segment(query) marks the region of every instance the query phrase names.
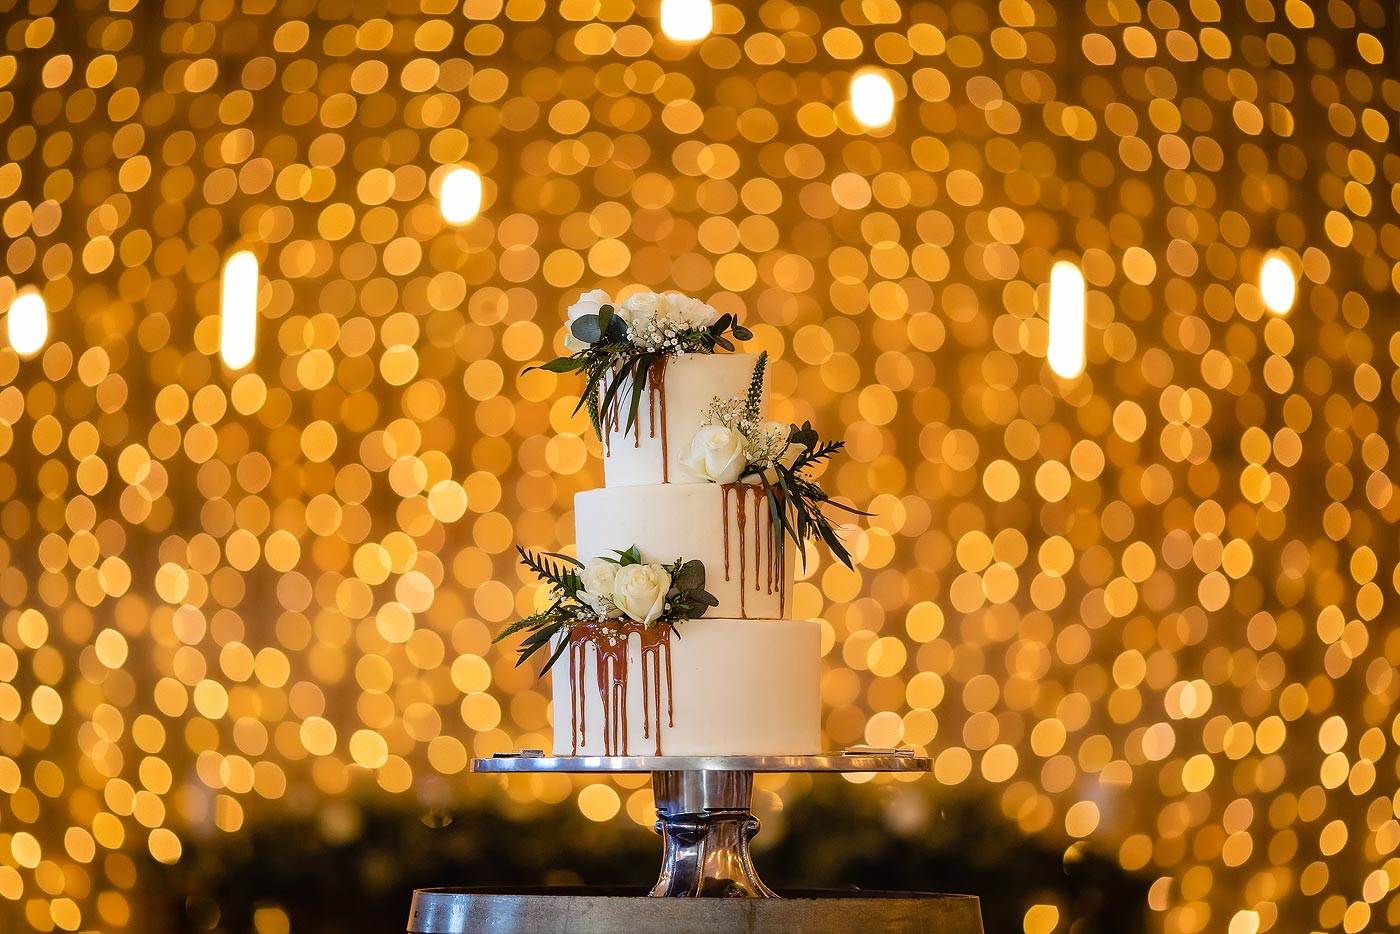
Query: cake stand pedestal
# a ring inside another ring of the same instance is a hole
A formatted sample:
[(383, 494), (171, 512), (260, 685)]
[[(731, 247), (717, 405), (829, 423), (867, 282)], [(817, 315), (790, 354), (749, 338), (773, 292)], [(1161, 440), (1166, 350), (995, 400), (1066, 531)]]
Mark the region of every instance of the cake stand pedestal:
[(707, 756), (547, 757), (532, 750), (472, 760), (475, 773), (555, 772), (560, 773), (651, 773), (657, 813), (656, 831), (663, 837), (664, 849), (659, 879), (650, 892), (651, 896), (777, 898), (755, 872), (749, 846), (760, 825), (751, 808), (754, 773), (790, 772), (927, 772), (931, 762), (906, 750), (875, 750), (859, 748), (840, 753), (799, 756)]

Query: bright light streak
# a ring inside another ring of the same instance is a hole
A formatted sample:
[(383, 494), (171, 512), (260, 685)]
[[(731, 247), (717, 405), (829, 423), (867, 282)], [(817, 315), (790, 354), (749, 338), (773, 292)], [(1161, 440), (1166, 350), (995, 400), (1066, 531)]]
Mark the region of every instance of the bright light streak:
[(868, 127), (879, 127), (888, 124), (893, 116), (895, 102), (893, 89), (887, 77), (879, 72), (866, 72), (855, 77), (850, 86), (850, 100), (853, 113), (859, 122)]
[(223, 273), (222, 288), (220, 352), (225, 365), (233, 369), (240, 369), (248, 365), (253, 359), (256, 341), (257, 320), (258, 260), (252, 252), (245, 250), (234, 253), (226, 262)]
[(47, 308), (43, 297), (35, 291), (24, 291), (13, 299), (8, 311), (8, 340), (12, 348), (22, 356), (28, 356), (38, 352), (47, 341), (49, 329)]
[(448, 173), (442, 181), (440, 204), (444, 219), (453, 224), (464, 224), (476, 217), (481, 207), (482, 195), (482, 179), (474, 169), (459, 167)]
[(1061, 377), (1072, 378), (1083, 372), (1085, 365), (1085, 285), (1082, 273), (1074, 263), (1062, 261), (1053, 265), (1050, 278), (1048, 362), (1052, 370)]
[(662, 0), (660, 14), (661, 31), (672, 40), (684, 42), (698, 41), (709, 35), (713, 28), (713, 10), (711, 0)]
[(1265, 305), (1272, 313), (1285, 316), (1292, 308), (1296, 299), (1297, 289), (1296, 278), (1292, 268), (1287, 261), (1278, 256), (1271, 256), (1263, 263), (1260, 274), (1260, 288)]

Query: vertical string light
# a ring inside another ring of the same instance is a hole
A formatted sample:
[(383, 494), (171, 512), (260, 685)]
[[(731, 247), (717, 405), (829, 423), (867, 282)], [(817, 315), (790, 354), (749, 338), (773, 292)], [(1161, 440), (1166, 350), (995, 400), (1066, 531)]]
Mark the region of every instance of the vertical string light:
[(875, 71), (866, 71), (857, 75), (852, 81), (850, 88), (850, 102), (853, 114), (862, 125), (872, 128), (885, 126), (892, 120), (895, 102), (893, 87), (885, 74)]
[(1053, 265), (1050, 277), (1048, 362), (1053, 372), (1064, 378), (1073, 378), (1083, 372), (1085, 365), (1085, 283), (1081, 270), (1073, 263), (1061, 260)]
[(443, 179), (440, 195), (440, 208), (444, 219), (450, 223), (458, 225), (467, 223), (476, 217), (480, 210), (482, 199), (482, 180), (478, 172), (470, 168), (458, 167), (449, 172)]
[(662, 0), (660, 14), (661, 31), (669, 38), (676, 41), (689, 42), (697, 41), (709, 35), (713, 28), (713, 9), (711, 0)]
[(1293, 307), (1297, 293), (1297, 281), (1293, 270), (1287, 260), (1277, 255), (1271, 255), (1263, 262), (1260, 273), (1260, 288), (1266, 308), (1275, 314), (1286, 315)]
[(257, 257), (250, 251), (245, 250), (234, 253), (226, 262), (222, 282), (220, 354), (225, 365), (233, 369), (240, 369), (251, 363), (255, 351), (257, 322), (257, 296), (259, 273)]
[(9, 344), (20, 356), (28, 356), (38, 352), (47, 341), (49, 329), (47, 306), (42, 296), (36, 291), (23, 291), (13, 299), (8, 311), (7, 330)]

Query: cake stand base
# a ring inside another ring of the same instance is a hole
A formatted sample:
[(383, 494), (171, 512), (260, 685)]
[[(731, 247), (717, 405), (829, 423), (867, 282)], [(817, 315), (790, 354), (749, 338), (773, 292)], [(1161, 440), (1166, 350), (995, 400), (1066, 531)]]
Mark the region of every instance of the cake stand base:
[(927, 772), (930, 761), (903, 750), (876, 750), (863, 747), (840, 753), (800, 756), (729, 756), (547, 757), (535, 752), (512, 753), (473, 761), (474, 772), (561, 772), (590, 773), (651, 772), (657, 815), (655, 831), (663, 837), (663, 859), (659, 879), (649, 894), (662, 897), (775, 899), (779, 897), (762, 883), (752, 863), (750, 843), (761, 825), (750, 809), (755, 772)]
[(983, 934), (978, 898), (973, 896), (871, 891), (790, 891), (782, 899), (655, 899), (619, 890), (577, 887), (482, 890), (459, 888), (422, 889), (415, 892), (407, 931), (411, 934), (572, 934), (672, 934), (695, 931), (719, 932), (740, 931), (760, 934)]

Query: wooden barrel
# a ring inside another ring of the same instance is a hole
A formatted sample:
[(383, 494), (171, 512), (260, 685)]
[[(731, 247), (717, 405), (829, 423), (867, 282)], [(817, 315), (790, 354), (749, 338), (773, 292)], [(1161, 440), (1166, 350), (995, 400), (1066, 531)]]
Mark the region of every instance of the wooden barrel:
[(635, 891), (580, 887), (549, 887), (508, 889), (432, 888), (415, 891), (407, 931), (411, 934), (676, 934), (691, 931), (722, 932), (733, 931), (758, 934), (983, 934), (978, 898), (972, 896), (905, 892), (846, 891), (793, 891), (780, 898), (663, 898), (639, 896)]

